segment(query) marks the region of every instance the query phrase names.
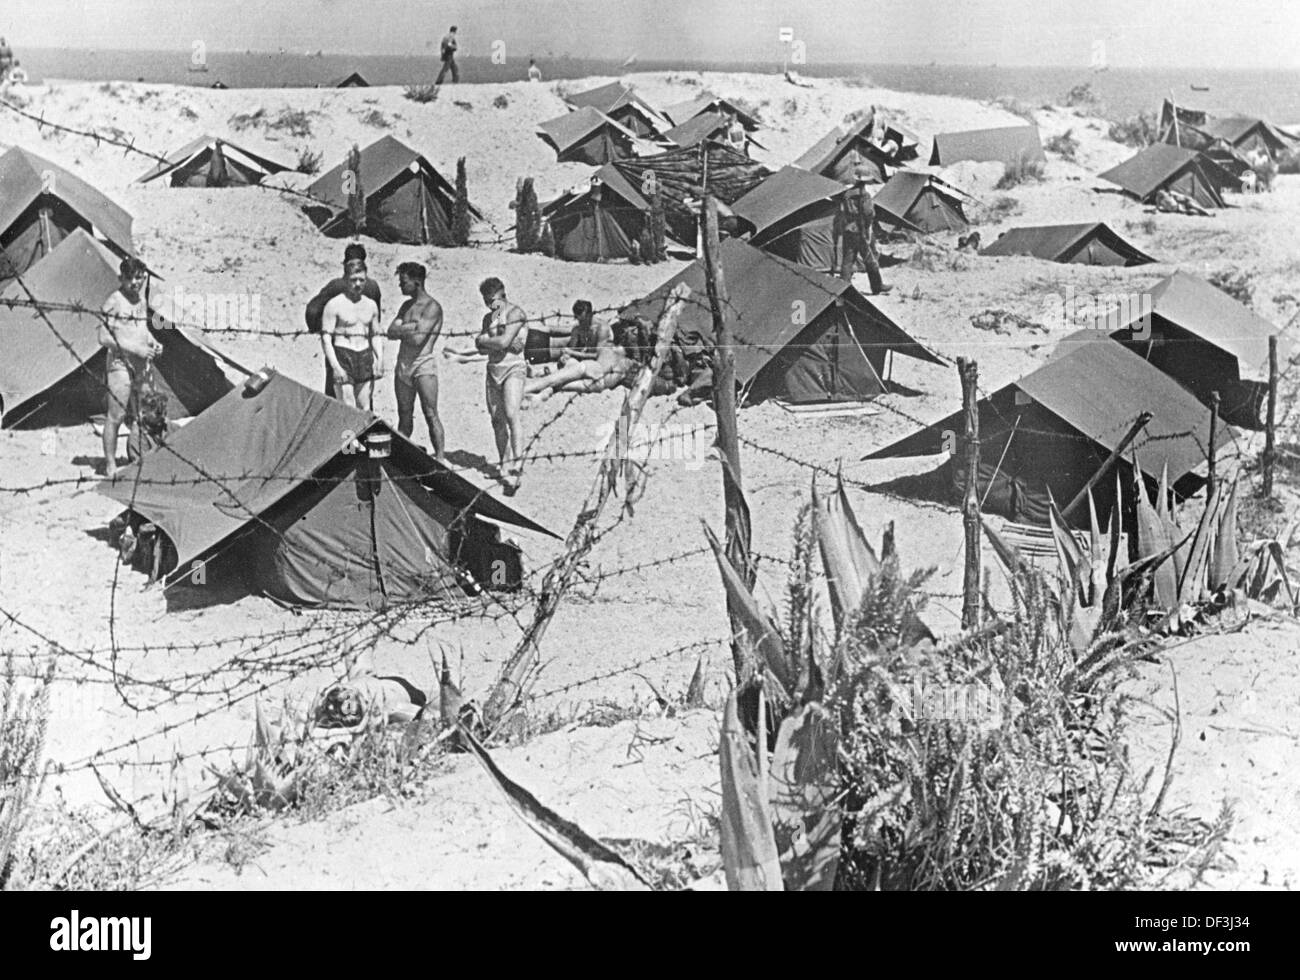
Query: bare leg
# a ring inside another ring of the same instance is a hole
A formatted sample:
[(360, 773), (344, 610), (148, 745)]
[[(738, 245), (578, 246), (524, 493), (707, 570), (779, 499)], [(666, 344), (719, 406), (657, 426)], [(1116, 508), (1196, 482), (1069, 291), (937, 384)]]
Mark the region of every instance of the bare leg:
[(117, 470), (116, 452), (121, 421), (113, 420), (106, 420), (102, 436), (102, 443), (105, 462), (105, 477), (111, 480), (115, 478)]
[(413, 413), (416, 390), (413, 384), (405, 379), (399, 374), (395, 374), (394, 383), (398, 415), (398, 430), (401, 435), (409, 438), (413, 431)]
[(356, 407), (356, 402), (354, 388), (352, 384), (335, 381), (335, 395), (336, 399), (352, 407)]
[(504, 402), (504, 412), (509, 444), (509, 459), (503, 462), (503, 473), (508, 474), (505, 481), (508, 490), (518, 488), (522, 470), (522, 448), (523, 444), (522, 425), (522, 403), (525, 380), (522, 375), (516, 375), (507, 379), (503, 386)]
[(435, 458), (440, 462), (445, 462), (445, 432), (437, 411), (439, 379), (436, 375), (422, 375), (413, 380), (419, 394), (422, 407), (428, 428)]
[(373, 411), (373, 381), (362, 381), (356, 383), (354, 387), (355, 395), (355, 406), (363, 410)]

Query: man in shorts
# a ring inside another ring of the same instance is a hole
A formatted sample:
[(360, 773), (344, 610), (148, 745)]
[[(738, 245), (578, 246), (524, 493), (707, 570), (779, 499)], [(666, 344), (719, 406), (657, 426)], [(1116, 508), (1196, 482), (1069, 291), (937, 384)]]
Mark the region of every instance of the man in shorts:
[(379, 309), (373, 300), (362, 293), (367, 277), (366, 264), (357, 259), (345, 264), (347, 289), (327, 303), (322, 314), (321, 340), (326, 360), (333, 372), (336, 398), (351, 406), (365, 410), (373, 410), (373, 382), (383, 376), (382, 342), (383, 334), (379, 325)]
[(400, 340), (394, 375), (394, 381), (398, 412), (398, 431), (407, 438), (412, 434), (414, 402), (417, 394), (427, 423), (435, 458), (440, 462), (445, 462), (445, 433), (437, 411), (438, 379), (434, 348), (443, 326), (443, 311), (439, 303), (425, 291), (426, 268), (418, 263), (408, 262), (398, 266), (399, 288), (406, 298), (387, 331), (387, 338)]
[[(308, 332), (318, 335), (321, 331), (321, 320), (325, 305), (333, 298), (345, 292), (347, 280), (345, 276), (341, 276), (328, 282), (307, 305), (305, 311), (305, 319)], [(367, 255), (364, 245), (354, 241), (345, 247), (344, 264), (352, 260), (367, 261)], [(373, 300), (382, 313), (382, 301), (380, 287), (373, 279), (367, 278), (362, 294)], [(326, 359), (325, 372), (324, 393), (331, 397), (335, 396), (334, 381), (330, 364)]]
[(104, 303), (101, 309), (103, 315), (98, 334), (99, 345), (107, 349), (106, 370), (106, 416), (102, 442), (105, 460), (105, 477), (111, 481), (117, 474), (117, 441), (122, 421), (137, 407), (141, 389), (148, 377), (152, 360), (162, 353), (163, 348), (149, 330), (150, 316), (144, 290), (148, 274), (143, 262), (134, 258), (126, 258), (120, 263), (119, 286)]
[(526, 364), (523, 352), (526, 340), (527, 318), (523, 310), (508, 301), (504, 285), (499, 278), (491, 277), (481, 283), (480, 292), (489, 310), (483, 319), (481, 332), (475, 337), (475, 348), (487, 356), (485, 383), (486, 404), (493, 428), (500, 461), (501, 480), (508, 496), (517, 491), (521, 477), (522, 426), (521, 407), (526, 377)]

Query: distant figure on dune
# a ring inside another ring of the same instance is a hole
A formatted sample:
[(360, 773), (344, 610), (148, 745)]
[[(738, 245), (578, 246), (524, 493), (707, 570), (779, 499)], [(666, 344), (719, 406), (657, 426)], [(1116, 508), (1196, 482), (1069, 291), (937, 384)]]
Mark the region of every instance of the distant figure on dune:
[(451, 26), (448, 34), (442, 38), (440, 52), (442, 67), (434, 84), (441, 85), (446, 74), (450, 70), (453, 84), (459, 82), (459, 73), (456, 61), (456, 54), (458, 49), (457, 26)]
[(542, 82), (542, 75), (540, 69), (536, 64), (534, 59), (530, 58), (527, 75), (529, 82)]

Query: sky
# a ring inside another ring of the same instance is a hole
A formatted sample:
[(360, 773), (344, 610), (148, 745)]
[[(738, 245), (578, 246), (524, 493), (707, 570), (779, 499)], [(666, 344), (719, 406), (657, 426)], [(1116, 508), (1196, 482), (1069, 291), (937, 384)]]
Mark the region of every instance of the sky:
[(809, 62), (986, 64), (1091, 67), (1099, 57), (1112, 67), (1300, 68), (1300, 0), (470, 0), (458, 3), (441, 0), (4, 0), (0, 7), (0, 33), (17, 47), (126, 48), (189, 50), (199, 40), (209, 49), (410, 55), (431, 52), (450, 24), (457, 23), (465, 54), (488, 56), (495, 40), (509, 56), (622, 58), (773, 62), (781, 58), (780, 27), (791, 27)]

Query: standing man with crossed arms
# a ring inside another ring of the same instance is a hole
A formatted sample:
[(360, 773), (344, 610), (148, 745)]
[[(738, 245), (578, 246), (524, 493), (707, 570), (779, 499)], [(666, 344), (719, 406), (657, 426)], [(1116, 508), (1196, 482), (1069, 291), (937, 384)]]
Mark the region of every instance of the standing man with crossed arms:
[(379, 309), (375, 302), (362, 293), (368, 276), (365, 262), (352, 260), (345, 264), (346, 291), (326, 303), (322, 314), (321, 337), (324, 354), (333, 374), (336, 398), (351, 406), (369, 411), (373, 411), (373, 382), (383, 376), (383, 334), (379, 324)]
[(408, 262), (398, 266), (400, 291), (407, 297), (387, 331), (387, 338), (400, 340), (394, 375), (394, 382), (398, 411), (398, 431), (409, 438), (412, 434), (414, 404), (417, 394), (427, 423), (435, 458), (445, 464), (445, 433), (437, 411), (438, 379), (434, 348), (443, 326), (443, 311), (441, 305), (425, 291), (426, 268), (418, 263)]

